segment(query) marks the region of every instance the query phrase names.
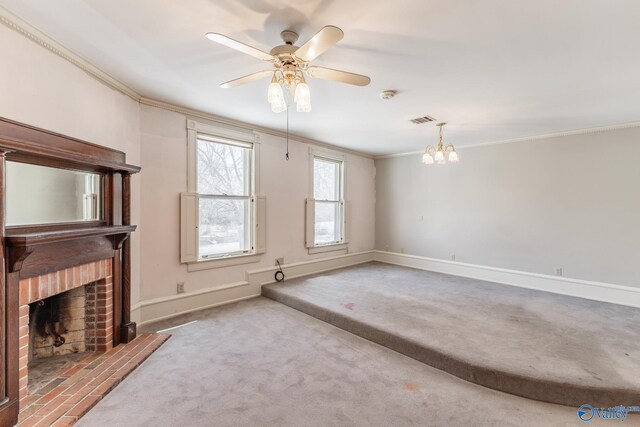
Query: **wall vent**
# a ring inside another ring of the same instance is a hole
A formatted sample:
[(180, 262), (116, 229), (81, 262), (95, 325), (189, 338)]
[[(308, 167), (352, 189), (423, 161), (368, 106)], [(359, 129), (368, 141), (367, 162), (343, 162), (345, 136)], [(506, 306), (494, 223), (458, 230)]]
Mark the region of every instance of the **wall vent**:
[(421, 124), (425, 123), (432, 122), (436, 121), (436, 119), (430, 116), (425, 116), (417, 118), (416, 118), (409, 121), (415, 124)]

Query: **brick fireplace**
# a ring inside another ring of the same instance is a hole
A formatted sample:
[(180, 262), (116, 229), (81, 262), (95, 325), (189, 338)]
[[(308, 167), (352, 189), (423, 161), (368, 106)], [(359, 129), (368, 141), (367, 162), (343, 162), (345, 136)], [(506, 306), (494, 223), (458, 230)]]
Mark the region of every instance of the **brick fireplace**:
[[(75, 352), (88, 351), (106, 352), (113, 347), (113, 312), (114, 308), (113, 297), (112, 258), (110, 258), (20, 280), (19, 285), (19, 396), (21, 403), (28, 395), (29, 362), (30, 354), (32, 358), (52, 357)], [(52, 305), (61, 312), (52, 314), (60, 321), (49, 325), (47, 333), (39, 334), (36, 325), (29, 323), (35, 321), (34, 308), (41, 301), (45, 303), (52, 300), (52, 296), (57, 299), (57, 303)], [(64, 342), (56, 347), (54, 335), (59, 334)], [(28, 347), (36, 343), (37, 349)], [(59, 330), (53, 331), (55, 325)]]

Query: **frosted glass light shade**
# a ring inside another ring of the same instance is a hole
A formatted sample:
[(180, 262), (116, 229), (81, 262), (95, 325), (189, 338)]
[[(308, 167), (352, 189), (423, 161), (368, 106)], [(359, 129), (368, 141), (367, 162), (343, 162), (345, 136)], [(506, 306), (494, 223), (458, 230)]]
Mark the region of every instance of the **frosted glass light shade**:
[(272, 81), (269, 86), (268, 89), (268, 102), (272, 103), (278, 99), (284, 97), (283, 91), (281, 86), (278, 82)]
[(285, 103), (284, 97), (280, 99), (273, 102), (271, 102), (271, 106), (272, 112), (277, 113), (284, 112), (287, 108), (286, 101)]
[(434, 159), (431, 154), (425, 152), (423, 155), (422, 160), (423, 163), (426, 164), (432, 164), (434, 163)]
[(450, 162), (459, 162), (459, 157), (457, 152), (455, 151), (451, 151), (448, 156), (449, 163)]
[(438, 150), (435, 154), (435, 161), (439, 164), (443, 164), (445, 161), (444, 151)]
[(287, 108), (283, 90), (281, 84), (277, 83), (274, 77), (268, 88), (268, 100), (271, 105), (271, 108), (274, 113), (279, 113), (285, 111)]
[(311, 112), (311, 105), (310, 92), (309, 88), (307, 84), (302, 82), (296, 86), (294, 98), (294, 102), (296, 102), (298, 112)]

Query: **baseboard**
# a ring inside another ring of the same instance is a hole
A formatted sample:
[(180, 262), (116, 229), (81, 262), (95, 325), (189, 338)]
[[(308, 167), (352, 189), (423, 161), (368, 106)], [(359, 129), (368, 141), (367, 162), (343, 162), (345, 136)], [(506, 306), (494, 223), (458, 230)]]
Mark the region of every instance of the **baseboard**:
[[(332, 270), (374, 261), (374, 251), (360, 252), (340, 255), (284, 265), (281, 267), (285, 275), (285, 280), (316, 274)], [(247, 272), (246, 279), (251, 285), (259, 287), (265, 285), (275, 282), (274, 276), (279, 267), (271, 267)]]
[(498, 268), (403, 254), (375, 250), (373, 254), (373, 259), (380, 262), (471, 278), (559, 294), (610, 303), (640, 308), (640, 288), (554, 276)]
[(154, 299), (140, 302), (132, 311), (132, 320), (141, 325), (204, 309), (252, 298), (260, 295), (260, 288), (253, 286), (247, 282), (243, 281), (229, 284), (223, 286), (198, 290), (198, 291)]
[[(274, 275), (277, 267), (246, 271), (246, 280), (212, 288), (203, 289), (193, 292), (154, 299), (140, 302), (132, 306), (131, 319), (140, 326), (149, 323), (204, 309), (231, 303), (255, 297), (261, 294), (260, 286), (274, 282)], [(291, 279), (373, 261), (374, 251), (367, 251), (342, 255), (283, 265), (282, 268), (287, 279)]]

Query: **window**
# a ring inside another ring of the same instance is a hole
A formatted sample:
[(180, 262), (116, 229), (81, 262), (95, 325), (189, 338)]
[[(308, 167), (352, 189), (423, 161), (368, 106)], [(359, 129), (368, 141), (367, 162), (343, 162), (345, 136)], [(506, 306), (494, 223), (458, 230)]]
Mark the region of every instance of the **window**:
[(197, 138), (197, 192), (199, 196), (199, 258), (208, 258), (244, 254), (252, 252), (252, 175), (251, 171), (252, 157), (252, 144), (230, 141), (224, 141), (200, 134)]
[(311, 253), (325, 252), (346, 249), (347, 222), (348, 204), (344, 199), (344, 156), (333, 152), (312, 150), (310, 152), (310, 197), (306, 202), (307, 227), (306, 234), (306, 245)]
[(259, 145), (255, 134), (249, 130), (204, 125), (190, 120), (187, 124), (188, 132), (188, 192), (181, 194), (181, 262), (189, 264), (188, 271), (192, 271), (258, 261), (255, 255), (265, 252), (265, 216), (266, 202), (264, 196), (257, 196), (258, 152)]
[(342, 205), (343, 207), (341, 177), (342, 163), (343, 162), (314, 156), (313, 165), (313, 194), (315, 202), (314, 237), (314, 246), (342, 243)]

